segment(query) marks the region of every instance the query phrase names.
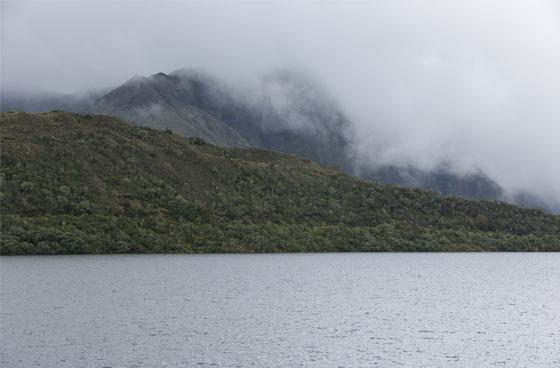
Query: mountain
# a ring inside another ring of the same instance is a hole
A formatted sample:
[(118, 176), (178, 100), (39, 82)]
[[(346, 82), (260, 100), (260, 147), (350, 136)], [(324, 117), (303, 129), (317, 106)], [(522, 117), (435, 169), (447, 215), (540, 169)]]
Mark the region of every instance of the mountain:
[(432, 190), (442, 194), (456, 195), (476, 199), (496, 199), (502, 197), (503, 192), (497, 184), (482, 173), (460, 176), (451, 172), (447, 167), (442, 166), (432, 171), (423, 171), (414, 167), (380, 166), (374, 165), (356, 170), (347, 152), (353, 130), (351, 124), (338, 107), (316, 83), (302, 75), (291, 71), (280, 71), (266, 75), (255, 93), (248, 97), (242, 96), (206, 75), (190, 70), (179, 70), (169, 75), (161, 73), (148, 77), (136, 77), (98, 100), (95, 111), (119, 117), (139, 125), (160, 129), (168, 128), (184, 136), (198, 136), (211, 143), (230, 146), (266, 148), (305, 157), (322, 164), (332, 165), (370, 180)]
[(137, 127), (107, 116), (53, 112), (44, 114), (4, 113), (0, 115), (2, 137), (0, 210), (1, 222), (0, 251), (5, 254), (115, 253), (126, 252), (268, 252), (331, 251), (377, 251), (560, 250), (560, 217), (499, 202), (465, 200), (414, 189), (377, 185), (295, 156), (252, 148), (227, 148), (209, 144), (198, 138), (185, 138), (170, 132)]
[(321, 163), (341, 166), (345, 164), (345, 139), (343, 133), (348, 123), (341, 113), (326, 104), (322, 95), (313, 85), (301, 77), (296, 78), (293, 74), (284, 72), (273, 73), (265, 77), (258, 93), (251, 96), (240, 96), (227, 87), (208, 76), (191, 70), (180, 70), (170, 74), (160, 73), (147, 77), (135, 77), (97, 100), (94, 111), (118, 117), (138, 125), (159, 129), (169, 129), (183, 136), (197, 136), (210, 143), (228, 146), (265, 148), (298, 155)]
[(354, 132), (353, 124), (337, 105), (317, 83), (303, 75), (292, 71), (279, 71), (264, 76), (258, 85), (248, 91), (226, 85), (205, 74), (193, 70), (183, 69), (169, 74), (161, 73), (146, 77), (135, 76), (122, 85), (105, 93), (77, 96), (54, 94), (30, 98), (12, 98), (1, 105), (21, 108), (25, 111), (40, 111), (58, 109), (78, 112), (101, 113), (117, 117), (134, 124), (163, 130), (167, 129), (186, 137), (199, 137), (210, 143), (232, 147), (257, 147), (297, 155), (325, 165), (332, 165), (354, 175), (383, 184), (393, 184), (430, 190), (442, 194), (474, 199), (500, 199), (530, 207), (553, 209), (542, 201), (526, 194), (507, 195), (499, 185), (481, 171), (461, 175), (456, 173), (443, 163), (432, 170), (423, 170), (413, 166), (380, 165), (375, 159), (365, 161), (354, 157), (350, 154)]
[(137, 76), (132, 78), (122, 85), (97, 100), (95, 104), (95, 111), (119, 117), (138, 125), (161, 129), (170, 129), (184, 136), (197, 136), (213, 143), (230, 146), (249, 146), (248, 142), (233, 129), (208, 109), (213, 107), (214, 103), (219, 97), (219, 90), (209, 83), (202, 82), (202, 77), (196, 76), (188, 79), (162, 73), (159, 73), (148, 78)]

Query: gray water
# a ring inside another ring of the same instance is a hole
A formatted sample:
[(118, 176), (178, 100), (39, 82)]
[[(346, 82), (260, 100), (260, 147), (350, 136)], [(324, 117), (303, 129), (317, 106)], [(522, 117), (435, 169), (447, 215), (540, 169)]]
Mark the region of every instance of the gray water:
[(32, 257), (5, 257), (1, 258), (1, 367), (12, 367), (410, 367), (560, 367), (560, 254), (306, 254), (300, 255), (170, 255)]

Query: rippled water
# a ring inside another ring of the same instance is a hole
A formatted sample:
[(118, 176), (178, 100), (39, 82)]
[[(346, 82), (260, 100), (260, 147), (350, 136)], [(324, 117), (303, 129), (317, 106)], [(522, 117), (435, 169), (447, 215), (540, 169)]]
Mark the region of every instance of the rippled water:
[(560, 367), (560, 254), (306, 254), (302, 255), (170, 255), (32, 257), (2, 257), (1, 262), (1, 367), (8, 367), (342, 367)]

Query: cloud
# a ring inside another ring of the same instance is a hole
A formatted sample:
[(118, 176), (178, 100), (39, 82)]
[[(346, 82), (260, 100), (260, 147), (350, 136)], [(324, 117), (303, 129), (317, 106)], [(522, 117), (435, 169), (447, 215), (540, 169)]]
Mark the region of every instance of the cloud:
[(528, 190), (560, 203), (560, 171), (558, 167), (560, 126), (560, 4), (554, 0), (392, 1), (347, 3), (287, 2), (63, 2), (2, 2), (2, 82), (4, 91), (51, 89), (67, 92), (115, 85), (136, 74), (144, 75), (186, 67), (203, 69), (236, 85), (250, 85), (261, 75), (276, 69), (294, 68), (307, 73), (320, 81), (356, 125), (355, 151), (363, 160), (408, 164), (431, 168), (446, 160), (458, 173), (480, 168), (510, 191)]

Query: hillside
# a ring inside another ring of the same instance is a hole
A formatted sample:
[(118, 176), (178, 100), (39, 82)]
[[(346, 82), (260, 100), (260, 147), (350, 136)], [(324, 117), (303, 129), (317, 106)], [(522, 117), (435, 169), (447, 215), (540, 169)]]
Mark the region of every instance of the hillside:
[(258, 149), (225, 148), (208, 144), (197, 138), (188, 139), (172, 133), (133, 126), (107, 116), (54, 112), (41, 114), (5, 113), (1, 115), (2, 154), (1, 159), (1, 206), (2, 226), (1, 253), (6, 254), (117, 253), (126, 252), (279, 252), (320, 251), (426, 251), (509, 250), (513, 251), (560, 250), (560, 217), (497, 202), (473, 201), (441, 196), (430, 192), (369, 183), (301, 158)]

